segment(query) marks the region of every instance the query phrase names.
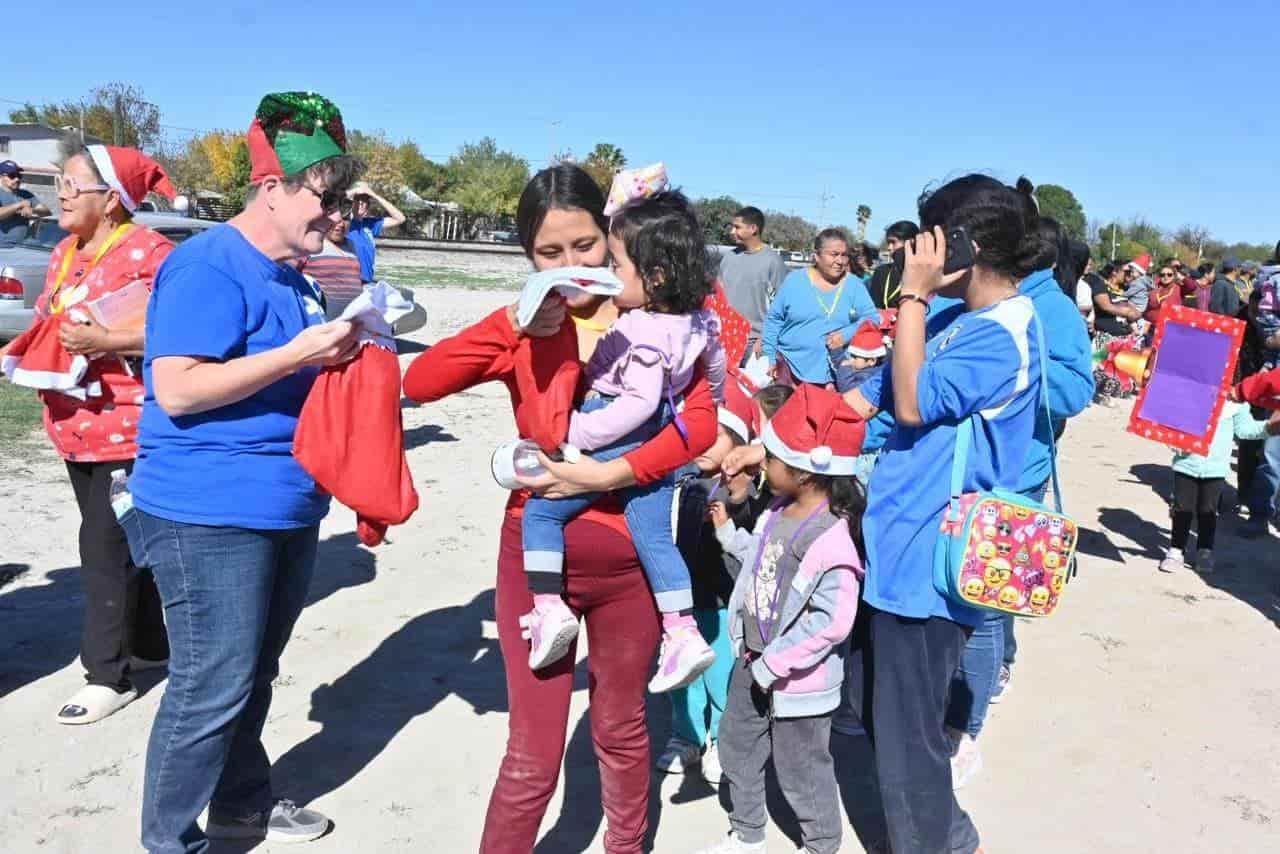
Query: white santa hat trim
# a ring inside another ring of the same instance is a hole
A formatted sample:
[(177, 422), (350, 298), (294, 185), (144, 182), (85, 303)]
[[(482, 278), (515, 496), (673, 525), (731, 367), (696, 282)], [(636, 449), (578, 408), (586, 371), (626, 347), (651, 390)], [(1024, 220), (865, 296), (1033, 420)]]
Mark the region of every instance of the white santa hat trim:
[(746, 422), (741, 418), (730, 410), (725, 407), (718, 407), (717, 414), (719, 424), (729, 430), (735, 433), (743, 442), (747, 442), (750, 435)]
[(856, 468), (857, 456), (836, 456), (829, 446), (819, 446), (808, 452), (795, 450), (786, 445), (775, 431), (772, 420), (765, 425), (762, 435), (762, 441), (766, 450), (771, 454), (794, 468), (818, 474), (852, 476)]
[(97, 380), (83, 386), (82, 381), (87, 370), (88, 361), (84, 355), (75, 355), (65, 372), (38, 370), (19, 367), (22, 357), (18, 355), (6, 355), (0, 361), (0, 371), (15, 385), (45, 391), (57, 391), (82, 401), (91, 396), (101, 396), (101, 384)]
[(105, 146), (96, 144), (86, 146), (95, 166), (103, 177), (106, 184), (118, 193), (122, 202), (128, 211), (135, 212), (137, 208), (137, 204), (123, 186), (118, 177), (108, 151)]
[(848, 347), (848, 354), (852, 356), (864, 358), (879, 358), (887, 355), (887, 350), (883, 343), (876, 349), (872, 350), (868, 350), (852, 346)]

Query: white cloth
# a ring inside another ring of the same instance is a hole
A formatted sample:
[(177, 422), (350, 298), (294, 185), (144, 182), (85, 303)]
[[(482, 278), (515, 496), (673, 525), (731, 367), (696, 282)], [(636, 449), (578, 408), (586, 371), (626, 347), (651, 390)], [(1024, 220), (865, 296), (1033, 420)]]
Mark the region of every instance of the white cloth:
[(347, 306), (338, 319), (352, 322), (358, 325), (357, 339), (362, 343), (374, 343), (394, 351), (394, 323), (414, 310), (414, 305), (390, 285), (383, 281), (368, 286)]
[(562, 267), (534, 273), (530, 275), (521, 293), (516, 315), (517, 323), (522, 327), (527, 327), (532, 321), (538, 309), (552, 288), (567, 296), (584, 292), (599, 295), (615, 296), (622, 291), (622, 282), (607, 268), (575, 267)]

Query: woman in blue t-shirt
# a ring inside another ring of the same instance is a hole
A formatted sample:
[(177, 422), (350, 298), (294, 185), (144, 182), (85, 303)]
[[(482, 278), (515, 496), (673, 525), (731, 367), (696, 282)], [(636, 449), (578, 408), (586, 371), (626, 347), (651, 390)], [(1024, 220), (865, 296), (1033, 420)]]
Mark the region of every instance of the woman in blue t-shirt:
[[(907, 249), (894, 353), (884, 372), (845, 397), (866, 416), (892, 406), (895, 422), (869, 484), (864, 530), (868, 562), (863, 603), (853, 638), (851, 696), (873, 741), (892, 850), (965, 853), (978, 850), (978, 831), (952, 795), (950, 743), (943, 727), (948, 687), (971, 629), (981, 621), (982, 613), (944, 598), (933, 587), (932, 562), (941, 514), (948, 499), (957, 425), (977, 416), (965, 477), (964, 490), (1016, 489), (1032, 439), (1039, 396), (1039, 355), (1031, 299), (1018, 295), (1018, 282), (1043, 263), (1045, 249), (1019, 192), (987, 176), (970, 175), (948, 183), (923, 199), (919, 209), (922, 233)], [(945, 275), (946, 233), (963, 226), (973, 244), (974, 266)], [(964, 309), (927, 316), (928, 302), (936, 295), (962, 300)]]
[(771, 364), (775, 377), (825, 386), (835, 380), (832, 351), (840, 358), (853, 333), (863, 320), (879, 316), (862, 279), (849, 273), (849, 244), (847, 236), (840, 229), (828, 228), (815, 237), (814, 263), (806, 268), (794, 271), (785, 278), (770, 306), (763, 328), (763, 353)]

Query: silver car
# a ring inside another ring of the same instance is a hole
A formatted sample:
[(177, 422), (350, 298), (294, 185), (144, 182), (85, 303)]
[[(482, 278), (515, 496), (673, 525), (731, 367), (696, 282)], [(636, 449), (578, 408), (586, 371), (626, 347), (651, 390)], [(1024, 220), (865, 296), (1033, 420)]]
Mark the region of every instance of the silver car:
[[(32, 221), (25, 236), (12, 244), (0, 244), (0, 342), (9, 340), (26, 331), (32, 322), (36, 300), (44, 289), (46, 274), (53, 249), (67, 234), (53, 218)], [(158, 232), (177, 244), (219, 223), (163, 212), (138, 212), (133, 220)], [(426, 313), (422, 306), (416, 304), (413, 289), (401, 287), (400, 292), (415, 305), (413, 312), (400, 320), (395, 327), (396, 334), (405, 334), (421, 328), (426, 322)], [(332, 318), (346, 305), (330, 305), (329, 312)]]
[[(9, 340), (26, 331), (31, 325), (36, 301), (43, 290), (50, 257), (54, 248), (68, 233), (58, 225), (54, 218), (31, 221), (25, 236), (12, 245), (0, 244), (0, 341)], [(159, 232), (175, 244), (179, 243), (218, 223), (167, 213), (138, 212), (133, 221)]]

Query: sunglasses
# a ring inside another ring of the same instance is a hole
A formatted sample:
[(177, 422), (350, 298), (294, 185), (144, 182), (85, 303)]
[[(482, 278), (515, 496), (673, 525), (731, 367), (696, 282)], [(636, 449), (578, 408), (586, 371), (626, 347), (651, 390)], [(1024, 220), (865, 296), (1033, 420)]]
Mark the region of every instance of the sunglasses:
[(337, 211), (344, 217), (348, 216), (352, 208), (352, 202), (345, 193), (330, 189), (319, 191), (304, 182), (301, 186), (305, 188), (319, 199), (323, 213), (327, 215)]
[(1159, 276), (1163, 279), (1169, 279), (1174, 278), (1174, 273), (1170, 271), (1162, 271)]

